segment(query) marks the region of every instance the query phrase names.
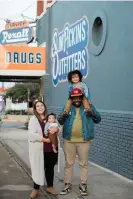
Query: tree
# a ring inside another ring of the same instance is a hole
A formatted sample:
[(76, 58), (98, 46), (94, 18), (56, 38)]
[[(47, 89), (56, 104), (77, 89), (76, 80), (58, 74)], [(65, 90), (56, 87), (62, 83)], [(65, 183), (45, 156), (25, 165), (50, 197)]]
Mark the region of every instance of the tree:
[(29, 97), (33, 99), (34, 98), (38, 98), (39, 96), (39, 84), (35, 83), (17, 83), (17, 84), (9, 89), (8, 90), (6, 96), (7, 97), (12, 97), (12, 100), (15, 101), (19, 101), (19, 102), (23, 101), (27, 101), (28, 99), (28, 87), (30, 92), (30, 93)]

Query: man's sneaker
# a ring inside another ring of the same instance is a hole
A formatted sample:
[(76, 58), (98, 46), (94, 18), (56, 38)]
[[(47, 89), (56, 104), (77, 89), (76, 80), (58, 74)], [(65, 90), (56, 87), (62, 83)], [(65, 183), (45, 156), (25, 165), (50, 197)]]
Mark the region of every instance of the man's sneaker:
[(83, 196), (87, 196), (88, 195), (87, 186), (86, 184), (83, 184), (79, 185), (80, 194)]
[(65, 187), (64, 188), (60, 193), (60, 195), (64, 195), (68, 194), (71, 190), (71, 184), (65, 183)]

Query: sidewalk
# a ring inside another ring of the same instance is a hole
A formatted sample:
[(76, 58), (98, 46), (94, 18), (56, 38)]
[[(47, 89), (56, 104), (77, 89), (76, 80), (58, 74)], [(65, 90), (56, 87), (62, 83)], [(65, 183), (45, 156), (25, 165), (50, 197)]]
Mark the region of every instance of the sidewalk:
[[(32, 182), (31, 180), (28, 176), (22, 169), (15, 161), (11, 156), (0, 143), (0, 199), (20, 199), (29, 198), (30, 193), (32, 189), (31, 184), (32, 186)], [(43, 193), (40, 192), (40, 199), (44, 199), (44, 197)]]
[[(133, 197), (133, 184), (119, 178), (94, 166), (91, 164), (89, 164), (89, 181), (88, 188), (90, 193), (89, 196), (83, 198), (95, 199), (132, 199)], [(6, 129), (0, 129), (0, 136), (6, 143), (17, 155), (25, 165), (29, 168), (28, 149), (28, 144), (27, 140), (28, 136), (26, 130), (18, 129), (10, 129), (4, 128)], [(78, 197), (82, 198), (79, 194), (78, 186), (79, 182), (79, 175), (78, 164), (77, 161), (74, 169), (73, 184), (73, 190), (69, 195), (65, 196), (60, 196), (57, 198), (62, 199), (62, 198), (66, 199), (70, 199), (68, 198), (77, 199)], [(58, 192), (62, 189), (63, 185), (64, 163), (64, 155), (62, 150), (61, 155), (61, 169), (60, 173), (55, 173), (56, 177), (55, 178), (55, 188)]]

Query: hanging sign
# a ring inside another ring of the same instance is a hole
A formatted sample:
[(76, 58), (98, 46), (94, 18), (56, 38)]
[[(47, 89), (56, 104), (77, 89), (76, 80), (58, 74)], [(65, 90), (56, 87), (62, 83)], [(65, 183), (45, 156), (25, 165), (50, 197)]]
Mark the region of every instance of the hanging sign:
[(24, 27), (26, 28), (19, 28), (15, 29), (3, 30), (0, 34), (0, 44), (3, 45), (13, 44), (22, 43), (28, 43), (32, 40), (34, 36), (33, 35), (33, 29), (29, 27)]

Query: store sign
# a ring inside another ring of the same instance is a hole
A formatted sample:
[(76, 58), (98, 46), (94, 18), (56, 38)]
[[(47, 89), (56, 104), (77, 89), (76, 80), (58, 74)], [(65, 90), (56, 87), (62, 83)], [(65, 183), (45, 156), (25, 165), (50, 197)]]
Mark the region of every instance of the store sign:
[(14, 29), (18, 28), (29, 27), (29, 22), (27, 21), (18, 21), (20, 22), (16, 22), (6, 23), (5, 28), (6, 29)]
[(5, 96), (7, 92), (7, 89), (0, 88), (0, 96)]
[(15, 46), (1, 46), (0, 49), (0, 75), (5, 75), (6, 77), (6, 74), (11, 75), (13, 76), (17, 74), (19, 76), (39, 76), (36, 74), (40, 74), (43, 76), (44, 72), (45, 74), (46, 66), (46, 48), (42, 47), (33, 47)]
[(66, 23), (63, 29), (59, 32), (57, 28), (53, 30), (52, 43), (51, 51), (52, 67), (52, 75), (53, 85), (56, 86), (60, 83), (63, 82), (67, 81), (67, 74), (71, 71), (76, 70), (80, 70), (82, 73), (84, 78), (87, 77), (88, 73), (88, 61), (89, 57), (88, 52), (89, 30), (89, 23), (86, 16), (85, 16), (78, 20), (72, 24)]
[(13, 29), (3, 30), (0, 34), (0, 44), (3, 45), (15, 44), (20, 43), (29, 43), (33, 38), (33, 29), (29, 27), (23, 27), (25, 28), (21, 28)]
[(0, 91), (0, 96), (5, 96), (6, 94), (6, 92), (2, 91), (1, 93)]

